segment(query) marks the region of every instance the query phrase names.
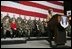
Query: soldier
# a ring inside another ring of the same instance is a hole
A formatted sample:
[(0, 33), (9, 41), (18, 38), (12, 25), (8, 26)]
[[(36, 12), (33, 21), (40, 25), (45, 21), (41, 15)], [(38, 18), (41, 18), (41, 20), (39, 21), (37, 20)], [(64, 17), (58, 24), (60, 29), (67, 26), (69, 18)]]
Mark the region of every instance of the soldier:
[(25, 22), (25, 32), (28, 38), (29, 40), (30, 38), (30, 27), (27, 20)]
[(18, 36), (21, 37), (22, 31), (22, 27), (21, 22), (22, 24), (22, 19), (20, 15), (17, 19), (17, 26), (18, 32)]
[(45, 32), (44, 27), (44, 25), (42, 21), (41, 23), (41, 27), (42, 37), (44, 33)]
[(47, 24), (47, 22), (43, 19), (42, 23), (43, 27), (43, 36), (46, 36), (47, 34), (47, 30), (46, 32), (47, 28), (46, 30)]
[(67, 35), (67, 36), (71, 37), (71, 16), (68, 16), (68, 20), (69, 24), (67, 28), (66, 27)]
[(47, 30), (48, 26), (48, 23), (46, 21), (44, 24), (44, 36), (48, 36), (49, 35), (48, 32), (48, 28)]
[(29, 36), (31, 36), (32, 28), (33, 27), (32, 24), (33, 26), (32, 22), (31, 17), (30, 17), (27, 23), (28, 23), (29, 27), (30, 27), (30, 31)]
[[(6, 38), (6, 34), (7, 34), (9, 33), (6, 31), (10, 31), (10, 36), (12, 33), (12, 31), (10, 27), (10, 16), (9, 18), (8, 13), (3, 19), (3, 23), (4, 35), (3, 33), (5, 39)], [(7, 32), (8, 33), (6, 33), (6, 32)]]
[(21, 23), (23, 31), (22, 37), (23, 36), (27, 37), (27, 33), (25, 32), (25, 28), (26, 22), (27, 20), (25, 16), (24, 15), (24, 19), (22, 19), (22, 25)]
[(21, 33), (22, 37), (25, 37), (26, 36), (25, 31), (25, 22), (23, 18), (21, 22), (22, 34)]
[(30, 27), (30, 36), (33, 36), (34, 31), (33, 33), (34, 29), (34, 26), (35, 28), (33, 21), (33, 19), (32, 21), (30, 16), (30, 20), (29, 18), (28, 23)]
[(42, 34), (44, 31), (44, 29), (41, 21), (39, 17), (39, 20), (37, 22), (39, 29), (38, 28), (39, 33), (38, 31), (38, 36), (42, 36)]
[(37, 22), (36, 17), (33, 21), (34, 26), (32, 27), (34, 27), (33, 30), (33, 36), (37, 36), (37, 31), (36, 33), (37, 29), (37, 24), (36, 26)]

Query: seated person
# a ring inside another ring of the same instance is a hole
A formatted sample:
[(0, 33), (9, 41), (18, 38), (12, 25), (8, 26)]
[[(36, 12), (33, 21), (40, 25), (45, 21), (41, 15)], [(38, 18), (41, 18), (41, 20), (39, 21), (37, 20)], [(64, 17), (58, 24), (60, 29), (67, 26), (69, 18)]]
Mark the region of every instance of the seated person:
[(17, 25), (15, 19), (13, 19), (13, 20), (10, 24), (10, 26), (13, 32), (13, 37), (16, 37), (17, 33)]

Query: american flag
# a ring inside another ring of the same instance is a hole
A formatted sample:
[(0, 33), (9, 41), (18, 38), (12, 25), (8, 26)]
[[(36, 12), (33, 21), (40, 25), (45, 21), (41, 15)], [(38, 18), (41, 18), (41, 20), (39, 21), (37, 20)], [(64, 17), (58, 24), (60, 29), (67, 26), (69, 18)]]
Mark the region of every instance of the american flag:
[(47, 18), (48, 13), (49, 15), (48, 10), (52, 9), (53, 10), (52, 14), (57, 14), (64, 15), (64, 8), (63, 3), (65, 2), (61, 1), (1, 1), (1, 14), (6, 15), (7, 13), (11, 16), (9, 17), (13, 17), (14, 14), (16, 18), (17, 17), (20, 15), (21, 15), (21, 17), (25, 16), (30, 17), (34, 17)]

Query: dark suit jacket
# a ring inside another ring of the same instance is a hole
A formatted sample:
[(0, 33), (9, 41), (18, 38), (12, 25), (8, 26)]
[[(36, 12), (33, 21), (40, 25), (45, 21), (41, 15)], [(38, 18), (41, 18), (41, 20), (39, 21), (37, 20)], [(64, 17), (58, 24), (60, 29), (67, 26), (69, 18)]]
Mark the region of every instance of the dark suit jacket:
[(52, 38), (53, 35), (55, 37), (54, 40), (56, 44), (64, 44), (66, 41), (66, 34), (65, 30), (60, 24), (57, 19), (59, 17), (57, 16), (56, 16), (52, 18), (51, 19), (48, 23), (48, 28), (49, 34)]

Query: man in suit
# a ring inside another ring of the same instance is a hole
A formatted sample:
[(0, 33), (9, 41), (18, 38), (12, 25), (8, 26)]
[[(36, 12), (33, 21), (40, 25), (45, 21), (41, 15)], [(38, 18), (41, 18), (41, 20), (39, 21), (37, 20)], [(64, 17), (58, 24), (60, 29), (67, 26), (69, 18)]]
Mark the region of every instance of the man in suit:
[[(54, 35), (54, 39), (56, 46), (63, 45), (66, 43), (66, 35), (65, 28), (62, 27), (60, 23), (61, 19), (61, 15), (57, 14), (55, 14), (50, 20), (48, 23), (48, 28), (49, 36), (49, 40), (50, 46), (52, 46), (52, 42), (51, 42), (53, 38)], [(52, 35), (53, 35), (53, 36), (52, 37)]]

